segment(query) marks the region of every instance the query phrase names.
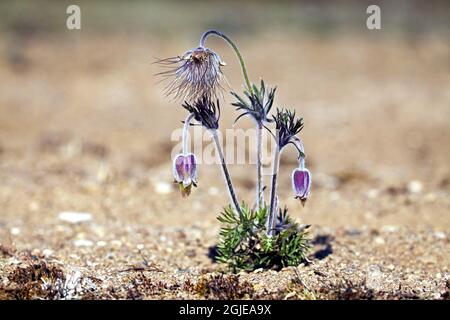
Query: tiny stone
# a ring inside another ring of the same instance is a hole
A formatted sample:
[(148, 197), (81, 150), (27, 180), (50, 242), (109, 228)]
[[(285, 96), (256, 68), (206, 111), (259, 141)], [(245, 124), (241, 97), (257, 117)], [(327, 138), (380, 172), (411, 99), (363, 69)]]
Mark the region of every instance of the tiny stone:
[(107, 245), (108, 244), (104, 241), (97, 241), (96, 245), (100, 247), (103, 247)]
[(141, 250), (144, 249), (144, 244), (138, 244), (137, 247), (137, 249)]
[(379, 190), (377, 189), (371, 189), (367, 191), (366, 196), (371, 199), (373, 199), (377, 198), (379, 194)]
[(398, 227), (390, 225), (387, 225), (382, 227), (382, 231), (389, 233), (393, 233), (397, 231), (398, 231)]
[(385, 244), (385, 240), (381, 237), (376, 237), (374, 240), (375, 244), (380, 245), (381, 245)]
[(76, 270), (71, 274), (69, 276), (66, 280), (65, 284), (65, 288), (69, 290), (74, 290), (79, 282), (80, 282), (81, 278), (82, 275), (80, 271)]
[(423, 187), (422, 183), (421, 182), (417, 180), (412, 180), (414, 181), (409, 182), (407, 188), (410, 193), (420, 193), (422, 191)]
[(83, 239), (78, 239), (74, 241), (74, 245), (78, 247), (88, 246), (92, 246), (93, 244), (93, 242), (89, 240)]
[(442, 240), (446, 239), (446, 235), (445, 233), (440, 231), (436, 231), (435, 233), (434, 231), (434, 235), (437, 239)]
[(296, 293), (295, 291), (289, 293), (285, 296), (284, 300), (287, 300), (293, 297), (295, 297)]
[(20, 229), (16, 227), (12, 227), (10, 230), (10, 233), (13, 235), (19, 235), (21, 231)]
[(45, 257), (49, 257), (53, 255), (53, 250), (49, 249), (44, 249), (43, 252), (42, 252)]
[(256, 269), (252, 272), (255, 273), (259, 273), (263, 272), (263, 268), (259, 268), (257, 269)]
[(92, 216), (90, 213), (78, 212), (73, 212), (67, 211), (65, 212), (61, 212), (58, 216), (60, 220), (74, 224), (82, 222), (87, 222), (91, 220), (92, 220)]
[(165, 182), (157, 182), (155, 186), (155, 189), (156, 193), (164, 195), (166, 194), (170, 194), (172, 191), (172, 186), (169, 184)]
[(377, 265), (370, 265), (367, 270), (366, 284), (368, 288), (372, 289), (379, 290), (382, 288), (382, 284), (381, 284), (383, 276), (383, 274), (380, 269), (381, 268)]

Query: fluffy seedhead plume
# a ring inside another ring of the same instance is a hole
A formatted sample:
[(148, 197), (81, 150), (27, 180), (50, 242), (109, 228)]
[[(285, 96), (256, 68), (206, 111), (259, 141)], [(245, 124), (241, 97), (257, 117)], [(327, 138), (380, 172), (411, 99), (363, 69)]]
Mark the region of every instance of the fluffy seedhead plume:
[(180, 56), (158, 60), (156, 63), (168, 68), (168, 70), (158, 73), (163, 79), (168, 81), (165, 90), (166, 95), (174, 97), (176, 99), (185, 100), (191, 102), (197, 100), (202, 97), (206, 96), (212, 99), (217, 98), (223, 82), (227, 82), (221, 70), (221, 66), (226, 65), (221, 60), (218, 54), (210, 49), (201, 46), (188, 51), (184, 55)]

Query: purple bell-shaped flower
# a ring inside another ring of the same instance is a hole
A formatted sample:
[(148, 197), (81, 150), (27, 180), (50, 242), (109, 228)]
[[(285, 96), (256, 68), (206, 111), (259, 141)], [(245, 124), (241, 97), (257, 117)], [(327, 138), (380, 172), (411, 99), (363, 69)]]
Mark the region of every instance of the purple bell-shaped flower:
[(300, 200), (303, 206), (304, 205), (309, 195), (311, 183), (311, 175), (309, 170), (304, 167), (305, 166), (300, 165), (300, 167), (295, 169), (292, 174), (292, 185), (295, 196), (295, 198)]
[(192, 186), (197, 186), (197, 160), (194, 154), (189, 153), (187, 154), (179, 154), (174, 158), (173, 165), (173, 173), (175, 182), (179, 184), (181, 193), (183, 197), (187, 196), (190, 194)]

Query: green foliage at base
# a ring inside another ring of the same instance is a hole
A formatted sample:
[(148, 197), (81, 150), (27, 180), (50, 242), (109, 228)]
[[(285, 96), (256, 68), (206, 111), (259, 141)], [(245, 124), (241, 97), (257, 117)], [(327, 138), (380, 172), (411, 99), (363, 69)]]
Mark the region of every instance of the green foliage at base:
[(244, 204), (242, 204), (242, 217), (237, 216), (231, 206), (225, 208), (223, 212), (219, 215), (218, 219), (222, 224), (220, 232), (220, 241), (217, 247), (217, 260), (228, 265), (233, 272), (244, 270), (250, 271), (258, 268), (277, 269), (288, 266), (296, 266), (306, 259), (307, 253), (310, 247), (309, 241), (306, 237), (308, 226), (303, 226), (292, 220), (287, 214), (287, 209), (280, 210), (275, 228), (275, 234), (271, 237), (267, 236), (266, 231), (266, 217), (268, 213), (268, 208), (264, 207), (259, 210), (251, 210)]

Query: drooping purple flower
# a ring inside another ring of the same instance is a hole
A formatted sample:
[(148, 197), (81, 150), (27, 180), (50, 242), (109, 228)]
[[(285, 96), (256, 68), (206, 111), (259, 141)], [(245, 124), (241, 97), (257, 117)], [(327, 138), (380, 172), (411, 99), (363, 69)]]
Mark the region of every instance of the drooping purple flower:
[(190, 153), (186, 154), (179, 154), (174, 158), (173, 165), (173, 173), (175, 182), (178, 183), (183, 197), (189, 195), (191, 191), (192, 186), (197, 186), (197, 160), (194, 154)]
[(304, 205), (309, 195), (311, 183), (311, 175), (308, 169), (299, 167), (295, 169), (292, 174), (292, 185), (295, 196), (295, 198), (300, 200), (302, 203)]

